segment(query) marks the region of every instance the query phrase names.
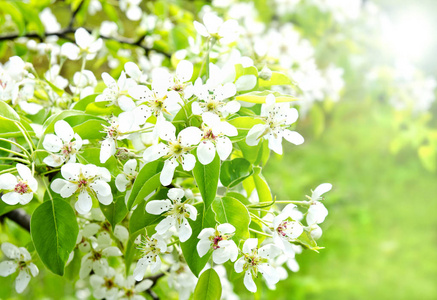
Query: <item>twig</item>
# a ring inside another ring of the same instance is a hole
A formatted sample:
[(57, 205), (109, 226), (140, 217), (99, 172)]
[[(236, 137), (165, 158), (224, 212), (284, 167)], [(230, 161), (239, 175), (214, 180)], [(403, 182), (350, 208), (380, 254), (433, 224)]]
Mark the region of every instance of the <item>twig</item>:
[(7, 218), (16, 223), (23, 228), (30, 232), (30, 221), (31, 217), (22, 209), (15, 209), (3, 215), (1, 218)]

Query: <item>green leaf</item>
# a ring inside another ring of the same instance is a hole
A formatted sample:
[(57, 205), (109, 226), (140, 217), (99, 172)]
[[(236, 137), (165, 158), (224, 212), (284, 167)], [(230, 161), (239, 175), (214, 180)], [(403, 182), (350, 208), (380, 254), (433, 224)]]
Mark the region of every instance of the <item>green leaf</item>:
[(247, 160), (243, 158), (237, 158), (230, 161), (224, 161), (222, 164), (220, 174), (220, 180), (223, 185), (227, 187), (231, 188), (237, 185), (252, 174), (253, 172), (251, 163)]
[(85, 148), (82, 152), (78, 157), (79, 162), (83, 164), (93, 164), (100, 167), (104, 167), (108, 169), (113, 176), (116, 176), (115, 172), (119, 172), (118, 169), (116, 157), (112, 156), (104, 163), (100, 163), (100, 148)]
[(197, 283), (194, 293), (193, 300), (218, 300), (221, 298), (222, 288), (219, 276), (214, 269), (208, 269), (202, 273)]
[(240, 201), (235, 198), (224, 196), (225, 197), (217, 198), (214, 200), (212, 208), (216, 215), (216, 220), (221, 224), (225, 223), (229, 223), (233, 225), (236, 229), (233, 239), (238, 246), (240, 240), (244, 240), (249, 238), (249, 233), (248, 226), (249, 228), (250, 218), (249, 213), (246, 207)]
[(13, 205), (9, 205), (2, 201), (0, 201), (0, 216), (5, 214), (13, 210), (23, 207), (23, 205), (19, 204)]
[(245, 139), (249, 131), (254, 125), (259, 124), (263, 124), (264, 122), (260, 119), (255, 118), (250, 116), (243, 116), (241, 117), (237, 117), (228, 121), (228, 123), (229, 123), (235, 127), (238, 131), (238, 135), (236, 136), (230, 137), (231, 140), (235, 142), (236, 141), (246, 140)]
[(243, 101), (253, 103), (257, 103), (261, 104), (265, 103), (265, 100), (268, 95), (271, 94), (275, 95), (277, 103), (282, 102), (288, 102), (295, 101), (299, 100), (296, 97), (288, 95), (280, 94), (282, 93), (267, 90), (265, 91), (256, 91), (236, 96), (236, 100), (241, 101)]
[(112, 203), (108, 205), (103, 205), (103, 204), (99, 202), (100, 207), (107, 220), (109, 221), (113, 229), (114, 227), (115, 229), (115, 225), (122, 221), (124, 219), (128, 212), (125, 203), (125, 199), (124, 194), (122, 194), (117, 197), (115, 197)]
[(138, 174), (132, 187), (131, 193), (127, 202), (127, 207), (129, 211), (131, 210), (134, 205), (139, 203), (148, 195), (156, 189), (161, 186), (159, 178), (162, 167), (162, 162), (158, 160), (146, 164), (142, 167)]
[(28, 30), (31, 31), (35, 31), (39, 34), (38, 35), (42, 37), (44, 35), (45, 31), (44, 25), (42, 23), (39, 17), (38, 12), (35, 8), (30, 6), (28, 3), (20, 2), (16, 1), (18, 2), (14, 2), (14, 3), (21, 12), (25, 20), (28, 24)]
[(78, 134), (82, 139), (96, 139), (100, 140), (104, 138), (106, 134), (102, 132), (103, 128), (102, 125), (109, 125), (108, 123), (102, 120), (94, 119), (90, 119), (78, 125), (73, 127), (74, 132)]
[(56, 94), (61, 97), (64, 93), (65, 91), (62, 89), (53, 84), (49, 79), (48, 81), (45, 77), (44, 79), (47, 84), (48, 82), (48, 84)]
[(262, 87), (267, 87), (275, 85), (292, 85), (292, 80), (286, 75), (282, 73), (278, 72), (272, 72), (272, 76), (268, 80), (264, 80), (261, 78), (259, 78), (259, 86)]
[(88, 113), (94, 115), (113, 115), (118, 116), (122, 111), (118, 106), (112, 105), (111, 101), (102, 101), (100, 102), (93, 102), (88, 104), (85, 110), (87, 114)]
[(26, 31), (25, 22), (22, 14), (14, 2), (8, 1), (0, 1), (0, 11), (4, 11), (2, 12), (10, 16), (11, 18), (17, 27), (18, 31), (19, 31), (19, 35), (23, 35)]
[(93, 94), (83, 98), (74, 104), (73, 109), (83, 111), (85, 111), (88, 104), (95, 102), (95, 98), (100, 94)]
[(31, 236), (36, 250), (41, 260), (47, 268), (54, 273), (62, 276), (64, 273), (64, 268), (70, 254), (73, 250), (76, 244), (77, 235), (79, 230), (74, 210), (67, 202), (59, 198), (54, 198), (53, 201), (47, 201), (42, 203), (34, 212), (31, 218)]
[(206, 165), (201, 164), (196, 158), (196, 162), (195, 166), (193, 170), (193, 174), (200, 191), (206, 210), (210, 207), (216, 195), (219, 177), (220, 169), (220, 159), (217, 152), (214, 159), (210, 164)]
[(318, 247), (316, 241), (312, 238), (311, 233), (306, 230), (304, 230), (304, 231), (297, 239), (298, 242), (305, 247), (311, 250), (318, 251), (316, 250), (323, 249), (323, 247)]
[(15, 121), (20, 121), (20, 117), (19, 116), (14, 109), (5, 102), (4, 101), (0, 101), (0, 116), (8, 120)]
[[(271, 192), (268, 184), (264, 178), (261, 173), (261, 167), (254, 167), (253, 170), (254, 171), (253, 176), (254, 181), (257, 192), (259, 198), (259, 202), (272, 202), (273, 200)], [(261, 216), (265, 215), (265, 212), (261, 212)]]
[(190, 269), (197, 278), (200, 272), (205, 266), (211, 256), (211, 252), (208, 252), (205, 256), (201, 257), (198, 255), (197, 248), (197, 244), (199, 240), (197, 237), (202, 229), (210, 227), (214, 228), (216, 224), (214, 212), (210, 209), (206, 210), (206, 213), (204, 213), (204, 209), (202, 203), (195, 204), (198, 213), (196, 221), (192, 221), (191, 219), (187, 219), (192, 229), (192, 234), (190, 238), (185, 242), (181, 244), (182, 251), (185, 259)]

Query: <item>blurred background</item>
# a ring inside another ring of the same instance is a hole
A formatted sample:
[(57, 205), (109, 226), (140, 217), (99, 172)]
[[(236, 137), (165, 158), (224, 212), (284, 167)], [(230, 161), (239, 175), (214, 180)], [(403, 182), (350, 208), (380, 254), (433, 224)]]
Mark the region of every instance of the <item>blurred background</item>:
[[(278, 284), (276, 290), (263, 289), (261, 293), (253, 296), (246, 292), (242, 284), (234, 283), (235, 291), (242, 294), (242, 299), (403, 299), (437, 299), (437, 219), (434, 215), (437, 211), (436, 151), (437, 147), (435, 90), (437, 73), (436, 0), (390, 0), (360, 1), (322, 0), (316, 1), (258, 0), (253, 2), (263, 18), (271, 18), (284, 24), (293, 24), (300, 34), (311, 43), (315, 50), (314, 56), (320, 69), (333, 64), (342, 69), (343, 84), (338, 91), (338, 99), (327, 97), (311, 102), (310, 107), (302, 103), (301, 117), (296, 129), (307, 139), (302, 146), (297, 147), (286, 144), (283, 157), (273, 153), (263, 172), (278, 199), (300, 200), (320, 183), (329, 182), (333, 184), (333, 190), (326, 194), (325, 205), (330, 213), (322, 225), (323, 235), (318, 244), (325, 248), (318, 253), (306, 251), (296, 257), (301, 269), (296, 273), (289, 272), (289, 279)], [(30, 296), (43, 295), (49, 299), (74, 299), (73, 284), (48, 272), (31, 281), (32, 289)], [(12, 235), (23, 243), (30, 242), (30, 236), (6, 219), (0, 236)], [(13, 295), (3, 287), (12, 285), (12, 278), (0, 278), (0, 298), (9, 299)], [(194, 1), (174, 1), (196, 12), (200, 11), (202, 6), (212, 2)], [(62, 24), (66, 12), (61, 1), (52, 5), (52, 10)], [(85, 21), (89, 24), (99, 24), (104, 16), (98, 14)], [(277, 4), (290, 9), (280, 16), (274, 11)], [(74, 64), (62, 71), (65, 77), (79, 68)], [(2, 61), (6, 61), (13, 51), (9, 48), (3, 51)], [(98, 63), (99, 73), (110, 69), (106, 64)], [(223, 9), (230, 10), (234, 1), (224, 1)], [(361, 13), (355, 16), (357, 6)], [(129, 56), (119, 60), (129, 61)]]

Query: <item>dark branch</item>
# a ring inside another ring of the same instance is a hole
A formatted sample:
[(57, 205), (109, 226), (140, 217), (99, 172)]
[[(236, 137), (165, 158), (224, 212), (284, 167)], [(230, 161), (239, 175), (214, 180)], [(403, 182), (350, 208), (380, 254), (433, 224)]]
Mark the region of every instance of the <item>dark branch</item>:
[[(66, 28), (59, 31), (53, 32), (45, 32), (42, 38), (38, 33), (29, 33), (22, 35), (16, 34), (12, 34), (0, 36), (0, 41), (13, 40), (22, 37), (32, 38), (36, 38), (41, 40), (45, 37), (50, 36), (57, 36), (70, 41), (75, 41), (67, 35), (74, 33), (78, 28)], [(162, 54), (169, 58), (172, 56), (165, 52), (152, 48), (147, 47), (141, 44), (141, 43), (145, 36), (141, 36), (138, 40), (133, 40), (125, 38), (120, 38), (110, 37), (99, 34), (98, 37), (107, 40), (112, 40), (118, 42), (118, 43), (132, 46), (136, 46), (144, 49), (147, 55), (152, 50)], [(92, 32), (90, 29), (84, 28), (86, 30), (90, 33)]]
[(2, 218), (7, 218), (16, 223), (23, 228), (30, 232), (30, 221), (31, 217), (24, 210), (20, 209), (15, 209), (3, 215)]
[(74, 23), (75, 19), (75, 18), (77, 14), (81, 8), (84, 2), (85, 1), (81, 1), (77, 7), (72, 13), (72, 15), (69, 23), (68, 28), (73, 28)]

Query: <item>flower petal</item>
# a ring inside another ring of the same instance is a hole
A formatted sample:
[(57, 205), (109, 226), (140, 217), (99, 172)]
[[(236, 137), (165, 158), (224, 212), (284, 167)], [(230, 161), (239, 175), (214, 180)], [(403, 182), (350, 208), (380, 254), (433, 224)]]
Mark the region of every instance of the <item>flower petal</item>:
[(171, 207), (172, 209), (172, 204), (170, 200), (152, 200), (146, 203), (146, 211), (151, 214), (158, 215), (169, 210)]
[(74, 132), (72, 128), (67, 122), (63, 120), (60, 120), (56, 122), (54, 126), (54, 130), (57, 136), (62, 139), (63, 142), (69, 142), (73, 139), (74, 135)]
[(216, 150), (214, 144), (210, 141), (206, 140), (201, 142), (197, 148), (197, 157), (200, 163), (204, 164), (202, 165), (207, 165), (212, 162), (215, 156)]
[(47, 134), (44, 139), (43, 144), (44, 149), (51, 152), (55, 152), (55, 153), (60, 151), (63, 144), (61, 139), (57, 136), (53, 134)]

